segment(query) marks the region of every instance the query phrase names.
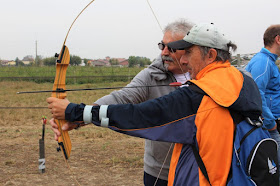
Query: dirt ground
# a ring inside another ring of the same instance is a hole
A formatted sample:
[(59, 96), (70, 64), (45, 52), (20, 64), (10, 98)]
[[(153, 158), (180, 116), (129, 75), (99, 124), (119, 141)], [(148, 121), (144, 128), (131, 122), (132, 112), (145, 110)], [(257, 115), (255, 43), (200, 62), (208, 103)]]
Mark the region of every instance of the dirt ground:
[[(23, 107), (28, 106), (39, 107), (47, 107), (45, 100), (49, 95), (47, 94), (27, 95), (15, 95), (17, 91), (45, 89), (51, 87), (51, 83), (42, 85), (28, 82), (0, 82), (0, 86), (2, 89), (0, 95), (0, 185), (62, 185), (98, 185), (103, 186), (114, 185), (118, 186), (143, 185), (143, 164), (144, 140), (116, 133), (104, 128), (96, 127), (92, 125), (80, 128), (69, 133), (72, 143), (72, 148), (71, 155), (68, 161), (70, 168), (68, 168), (61, 152), (56, 152), (57, 143), (54, 139), (49, 123), (46, 126), (45, 143), (46, 173), (40, 173), (38, 168), (39, 150), (39, 140), (42, 135), (42, 116), (46, 116), (49, 121), (50, 117), (49, 109), (20, 109), (2, 108), (5, 107)], [(85, 92), (68, 95), (69, 100), (75, 100), (72, 102), (79, 102), (90, 103), (108, 92), (101, 92), (97, 93), (89, 92)]]

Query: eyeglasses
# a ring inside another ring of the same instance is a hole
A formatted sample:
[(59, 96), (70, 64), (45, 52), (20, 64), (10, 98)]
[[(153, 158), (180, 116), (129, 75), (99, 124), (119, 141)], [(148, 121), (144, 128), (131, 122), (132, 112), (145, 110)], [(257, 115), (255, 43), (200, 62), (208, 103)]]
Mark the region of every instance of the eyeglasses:
[(167, 46), (168, 45), (162, 42), (157, 44), (159, 45), (158, 46), (160, 50), (164, 50), (165, 46), (166, 48), (166, 45), (169, 51), (170, 52), (175, 53), (176, 51), (176, 49), (173, 49)]

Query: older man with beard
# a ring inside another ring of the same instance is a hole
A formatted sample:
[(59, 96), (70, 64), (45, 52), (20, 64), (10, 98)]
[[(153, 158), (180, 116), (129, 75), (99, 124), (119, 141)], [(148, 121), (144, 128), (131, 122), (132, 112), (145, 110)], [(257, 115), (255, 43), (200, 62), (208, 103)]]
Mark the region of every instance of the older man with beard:
[[(164, 35), (162, 41), (158, 45), (159, 49), (162, 50), (161, 55), (149, 66), (136, 75), (132, 81), (126, 86), (129, 87), (141, 86), (160, 85), (167, 85), (173, 82), (179, 82), (184, 83), (190, 79), (187, 66), (180, 64), (180, 58), (186, 52), (182, 50), (175, 51), (168, 48), (167, 44), (175, 41), (182, 40), (192, 27), (193, 24), (183, 19), (167, 24), (164, 30)], [(171, 143), (146, 140), (145, 143), (144, 166), (144, 182), (145, 186), (166, 186), (167, 184), (171, 153), (173, 150), (173, 144)], [(125, 104), (130, 103), (136, 104), (165, 95), (176, 89), (176, 87), (162, 86), (156, 87), (126, 88), (114, 92), (95, 101), (93, 105)], [(53, 102), (57, 102), (57, 110), (61, 109), (60, 113), (64, 115), (65, 109), (64, 105), (69, 103), (64, 100), (54, 99)], [(56, 125), (52, 120), (51, 122), (52, 128), (55, 133), (57, 141), (57, 135), (61, 135)]]

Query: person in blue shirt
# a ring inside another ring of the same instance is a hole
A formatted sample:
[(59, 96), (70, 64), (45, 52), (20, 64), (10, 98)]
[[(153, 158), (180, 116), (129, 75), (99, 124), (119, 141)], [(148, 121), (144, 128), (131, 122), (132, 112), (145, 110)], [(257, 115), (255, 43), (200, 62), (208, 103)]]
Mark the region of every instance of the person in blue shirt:
[[(264, 119), (264, 125), (270, 133), (271, 137), (277, 141), (279, 147), (280, 147), (280, 139), (279, 131), (280, 127), (280, 75), (278, 66), (276, 65), (276, 61), (280, 54), (280, 24), (276, 25), (272, 25), (268, 27), (263, 36), (264, 46), (259, 53), (256, 54), (251, 60), (246, 67), (246, 71), (250, 72), (258, 87), (262, 98), (262, 116)], [(280, 148), (278, 150), (278, 159), (280, 163)]]

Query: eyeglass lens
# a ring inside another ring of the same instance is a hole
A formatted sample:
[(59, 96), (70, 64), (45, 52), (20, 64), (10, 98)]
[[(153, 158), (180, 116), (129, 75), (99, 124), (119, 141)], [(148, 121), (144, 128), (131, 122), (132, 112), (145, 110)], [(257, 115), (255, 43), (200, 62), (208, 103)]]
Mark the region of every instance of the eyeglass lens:
[(169, 47), (165, 44), (162, 42), (157, 44), (159, 45), (158, 46), (160, 50), (164, 50), (165, 46), (167, 46), (169, 51), (170, 52), (171, 52), (175, 53), (176, 51), (176, 49), (173, 49)]

